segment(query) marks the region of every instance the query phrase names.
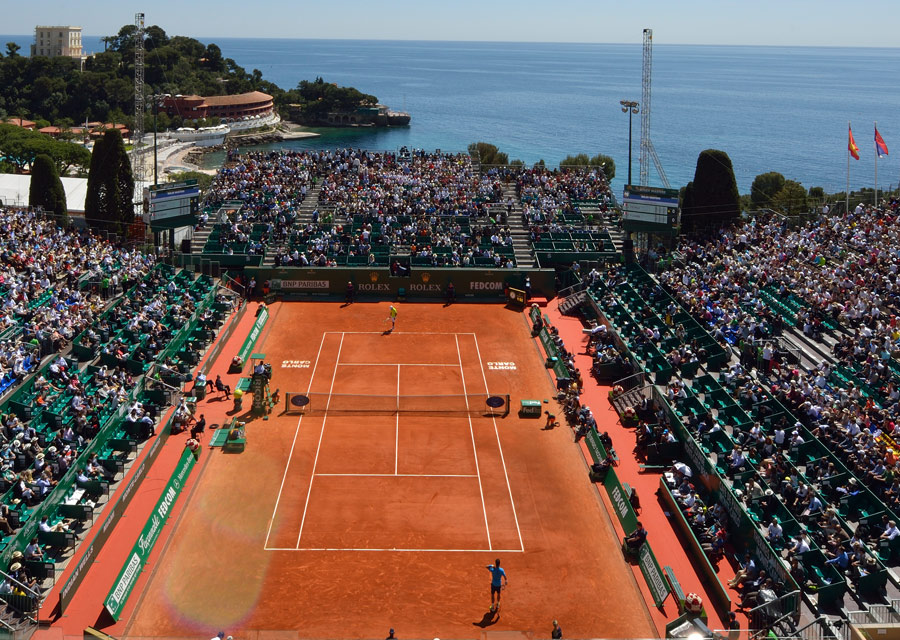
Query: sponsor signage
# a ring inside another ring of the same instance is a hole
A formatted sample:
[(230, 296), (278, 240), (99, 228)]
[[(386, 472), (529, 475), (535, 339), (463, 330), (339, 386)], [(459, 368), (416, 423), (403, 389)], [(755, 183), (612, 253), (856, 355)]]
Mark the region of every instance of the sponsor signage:
[(162, 494), (136, 542), (125, 565), (116, 580), (104, 603), (104, 607), (113, 619), (117, 621), (128, 598), (134, 587), (141, 570), (148, 559), (171, 510), (180, 493), (191, 470), (196, 462), (192, 453), (185, 449), (172, 475), (163, 490)]
[(269, 315), (267, 307), (263, 307), (256, 319), (247, 337), (239, 350), (238, 355), (242, 363), (246, 363), (265, 324)]
[(330, 280), (311, 280), (273, 280), (271, 284), (273, 289), (292, 290), (328, 290), (330, 286)]
[(249, 267), (245, 273), (254, 276), (258, 282), (268, 282), (272, 292), (306, 297), (319, 296), (344, 297), (348, 281), (353, 283), (357, 294), (385, 297), (399, 294), (402, 288), (405, 295), (422, 298), (441, 298), (446, 294), (449, 283), (453, 283), (458, 297), (500, 299), (508, 289), (511, 293), (515, 288), (522, 292), (527, 276), (531, 279), (532, 289), (536, 294), (551, 298), (555, 290), (555, 273), (553, 269), (482, 269), (474, 268), (440, 269), (421, 268), (414, 265), (406, 275), (393, 275), (389, 268), (355, 266), (322, 268), (294, 267), (277, 268)]
[(639, 552), (639, 566), (653, 597), (655, 606), (659, 607), (663, 603), (670, 592), (668, 584), (663, 575), (659, 565), (648, 543), (644, 543)]
[(472, 281), (470, 284), (470, 290), (474, 292), (494, 291), (501, 292), (506, 288), (506, 284), (502, 281)]
[(607, 473), (603, 483), (606, 489), (615, 512), (626, 536), (634, 532), (637, 528), (637, 518), (623, 487), (618, 479), (614, 469), (610, 468)]
[(60, 611), (64, 612), (86, 575), (88, 569), (102, 549), (119, 519), (129, 504), (134, 494), (135, 488), (142, 482), (166, 441), (170, 432), (168, 424), (153, 442), (147, 455), (138, 467), (105, 518), (101, 526), (60, 591)]
[(595, 463), (605, 459), (606, 455), (605, 449), (600, 441), (596, 429), (590, 429), (585, 438), (586, 443), (588, 448)]

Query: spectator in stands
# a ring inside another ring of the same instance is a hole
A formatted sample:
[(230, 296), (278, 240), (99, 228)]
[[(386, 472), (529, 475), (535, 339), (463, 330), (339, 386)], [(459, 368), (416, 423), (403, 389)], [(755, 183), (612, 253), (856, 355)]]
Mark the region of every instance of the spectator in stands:
[(900, 529), (898, 529), (896, 522), (893, 520), (889, 520), (886, 527), (879, 539), (885, 540), (892, 541), (897, 538), (900, 534)]
[(742, 561), (739, 562), (739, 568), (734, 577), (728, 582), (728, 586), (734, 588), (740, 586), (744, 580), (755, 580), (757, 573), (757, 568), (750, 552), (746, 552)]
[(29, 544), (25, 548), (23, 556), (28, 561), (41, 561), (43, 558), (43, 554), (39, 545), (37, 537), (32, 537)]

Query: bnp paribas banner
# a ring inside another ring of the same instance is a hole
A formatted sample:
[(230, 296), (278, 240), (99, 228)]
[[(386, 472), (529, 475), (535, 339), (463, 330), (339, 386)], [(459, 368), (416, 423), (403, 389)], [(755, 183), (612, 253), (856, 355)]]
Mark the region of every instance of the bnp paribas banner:
[(105, 601), (104, 605), (109, 614), (117, 621), (142, 569), (149, 557), (169, 514), (181, 491), (196, 460), (189, 450), (185, 449), (161, 496), (143, 529)]

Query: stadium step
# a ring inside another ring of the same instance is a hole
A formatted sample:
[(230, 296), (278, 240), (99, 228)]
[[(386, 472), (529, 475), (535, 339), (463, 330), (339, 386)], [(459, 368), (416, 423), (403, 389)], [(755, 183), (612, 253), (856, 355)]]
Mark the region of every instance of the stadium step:
[(526, 268), (536, 266), (535, 256), (530, 241), (530, 233), (523, 223), (521, 203), (515, 192), (515, 188), (509, 185), (503, 185), (503, 202), (512, 199), (514, 204), (512, 210), (507, 217), (507, 224), (510, 229), (510, 234), (513, 240), (514, 252), (517, 266)]
[(621, 253), (623, 249), (626, 233), (622, 229), (617, 226), (607, 227), (611, 239), (617, 251)]
[(640, 405), (643, 401), (644, 397), (644, 389), (654, 385), (647, 385), (642, 387), (636, 387), (610, 399), (610, 403), (617, 413), (621, 416), (628, 407), (632, 407)]
[(318, 207), (319, 203), (318, 201), (322, 186), (322, 182), (320, 180), (316, 185), (309, 190), (298, 210), (298, 215), (294, 224), (297, 226), (304, 225), (312, 222), (312, 214)]
[(558, 302), (558, 309), (562, 315), (574, 315), (574, 312), (586, 302), (587, 298), (587, 291), (578, 291), (567, 296)]

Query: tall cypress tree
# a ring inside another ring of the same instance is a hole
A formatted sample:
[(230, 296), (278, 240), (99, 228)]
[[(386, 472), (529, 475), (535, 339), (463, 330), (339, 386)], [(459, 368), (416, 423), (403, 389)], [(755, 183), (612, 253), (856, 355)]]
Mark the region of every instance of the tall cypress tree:
[(85, 206), (85, 214), (88, 225), (119, 234), (124, 234), (126, 225), (134, 220), (134, 180), (130, 160), (127, 154), (120, 132), (115, 129), (109, 129), (94, 145), (89, 173)]
[(45, 210), (53, 213), (58, 216), (57, 221), (64, 226), (67, 221), (67, 205), (65, 192), (55, 164), (48, 155), (43, 154), (37, 156), (31, 166), (31, 178), (29, 192), (29, 202), (32, 207), (41, 206)]
[(682, 229), (687, 232), (711, 225), (719, 226), (740, 215), (740, 198), (731, 161), (727, 153), (719, 150), (708, 149), (701, 152), (698, 158), (694, 179), (684, 194), (682, 212)]

